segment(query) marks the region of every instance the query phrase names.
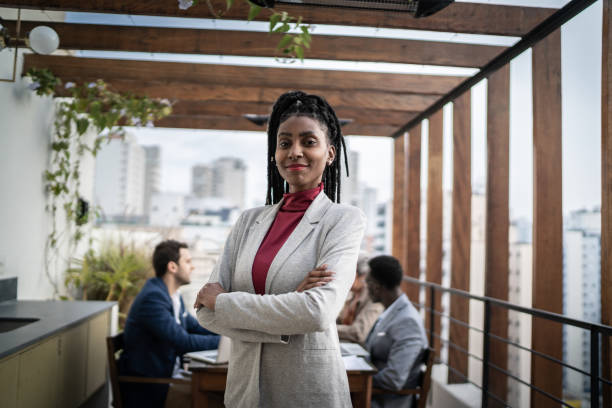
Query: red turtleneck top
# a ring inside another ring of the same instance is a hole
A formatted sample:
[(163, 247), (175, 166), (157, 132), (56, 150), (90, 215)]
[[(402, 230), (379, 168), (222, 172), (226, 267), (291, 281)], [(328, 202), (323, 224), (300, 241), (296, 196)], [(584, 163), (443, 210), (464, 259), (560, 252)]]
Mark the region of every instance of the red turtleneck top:
[(283, 199), (283, 203), (277, 214), (275, 219), (263, 240), (254, 259), (252, 270), (253, 285), (256, 293), (262, 295), (265, 293), (265, 284), (269, 268), (277, 253), (300, 222), (304, 214), (312, 202), (323, 189), (323, 182), (316, 188), (293, 193), (284, 194)]

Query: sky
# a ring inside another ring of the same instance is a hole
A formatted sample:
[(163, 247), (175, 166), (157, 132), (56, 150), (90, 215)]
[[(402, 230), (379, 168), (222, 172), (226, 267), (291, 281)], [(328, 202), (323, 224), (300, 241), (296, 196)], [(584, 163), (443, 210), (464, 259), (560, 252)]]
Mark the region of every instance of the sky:
[[(599, 206), (601, 193), (600, 177), (601, 23), (601, 0), (562, 27), (563, 184), (563, 213), (580, 208)], [(265, 139), (263, 132), (228, 132), (146, 128), (133, 131), (142, 144), (160, 144), (162, 148), (162, 190), (187, 193), (190, 183), (189, 169), (196, 163), (207, 163), (221, 156), (243, 157), (248, 167), (248, 203), (260, 202), (265, 190)], [(532, 218), (532, 182), (531, 51), (527, 51), (511, 62), (510, 187), (510, 204), (512, 217)], [(354, 70), (373, 72), (418, 73), (441, 75), (472, 75), (476, 70), (400, 64), (337, 62), (306, 59), (304, 63), (282, 64), (272, 58), (127, 53), (82, 51), (79, 55), (113, 58), (131, 58), (261, 66), (279, 66), (296, 69), (310, 68)], [(365, 184), (379, 189), (378, 201), (390, 200), (392, 193), (392, 140), (385, 138), (349, 137), (350, 148), (360, 153), (360, 177)], [(227, 29), (267, 30), (267, 22), (242, 23), (224, 20), (167, 18), (144, 16), (128, 16), (87, 13), (67, 13), (66, 20), (72, 22)], [(516, 42), (518, 38), (371, 28), (316, 25), (313, 34), (335, 34), (461, 42), (510, 46)], [(481, 190), (486, 184), (486, 80), (472, 88), (472, 176), (474, 190)], [(563, 7), (569, 0), (455, 0), (481, 3), (547, 7)], [(445, 143), (444, 158), (444, 187), (449, 189), (452, 181), (452, 150), (449, 143)], [(445, 142), (452, 137), (449, 121), (445, 130)], [(425, 123), (422, 148), (426, 151), (427, 127)], [(446, 108), (445, 117), (452, 118), (451, 108)], [(426, 167), (427, 159), (423, 157), (422, 164)]]

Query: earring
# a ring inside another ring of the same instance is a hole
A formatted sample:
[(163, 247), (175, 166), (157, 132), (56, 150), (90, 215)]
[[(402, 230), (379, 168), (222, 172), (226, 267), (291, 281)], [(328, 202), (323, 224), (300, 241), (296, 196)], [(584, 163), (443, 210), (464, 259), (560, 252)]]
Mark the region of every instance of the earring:
[(270, 157), (270, 162), (274, 162), (274, 157)]

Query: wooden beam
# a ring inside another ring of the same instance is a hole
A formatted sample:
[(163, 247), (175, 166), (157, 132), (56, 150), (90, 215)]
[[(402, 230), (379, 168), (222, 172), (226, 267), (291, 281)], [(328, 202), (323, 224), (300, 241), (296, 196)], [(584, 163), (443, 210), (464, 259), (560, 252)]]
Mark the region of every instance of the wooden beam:
[(328, 89), (347, 91), (352, 90), (366, 90), (383, 91), (391, 93), (411, 93), (441, 95), (449, 91), (465, 78), (443, 76), (395, 74), (308, 69), (249, 67), (226, 65), (150, 61), (120, 60), (96, 58), (84, 58), (64, 56), (46, 56), (29, 54), (25, 56), (24, 73), (31, 67), (49, 68), (56, 76), (76, 81), (102, 78), (108, 81), (115, 79), (144, 81), (173, 82), (177, 81), (230, 86), (243, 86), (263, 88), (276, 88), (299, 89), (305, 88)]
[[(155, 122), (155, 126), (160, 127), (195, 129), (227, 130), (242, 131), (258, 131), (265, 132), (266, 128), (254, 124), (245, 118), (238, 116), (208, 115), (178, 115), (174, 114)], [(383, 136), (388, 136), (397, 128), (392, 126), (378, 125), (366, 125), (351, 123), (342, 127), (343, 135)]]
[[(203, 115), (238, 116), (249, 113), (253, 114), (268, 115), (272, 107), (272, 103), (249, 102), (216, 100), (214, 101), (194, 101), (178, 100), (173, 105), (173, 114), (182, 115)], [(339, 106), (334, 109), (339, 118), (346, 119), (352, 119), (354, 123), (374, 125), (379, 125), (400, 126), (405, 122), (406, 118), (414, 118), (418, 112), (367, 109)]]
[(406, 177), (405, 171), (406, 153), (406, 135), (402, 135), (394, 140), (394, 158), (393, 189), (392, 238), (392, 255), (399, 260), (405, 271), (405, 231), (404, 227), (405, 211)]
[[(533, 47), (533, 145), (534, 198), (533, 251), (533, 291), (532, 304), (534, 308), (563, 314), (563, 267), (562, 192), (561, 69), (561, 38), (560, 29), (558, 29)], [(532, 348), (560, 360), (562, 359), (562, 325), (548, 320), (534, 318), (532, 326)], [(558, 398), (562, 399), (562, 366), (532, 354), (531, 365), (532, 384)], [(555, 407), (559, 405), (539, 392), (531, 391), (531, 404), (535, 407)]]
[[(472, 197), (471, 180), (471, 93), (469, 90), (453, 102), (453, 180), (451, 234), (451, 288), (470, 292), (470, 260), (471, 238), (471, 201)], [(449, 371), (448, 383), (464, 383), (468, 374), (468, 355), (454, 348), (449, 348), (449, 365), (457, 371)], [(463, 297), (450, 295), (450, 317), (469, 325), (469, 300)], [(450, 321), (450, 342), (468, 351), (469, 331), (467, 327)]]
[[(405, 199), (405, 266), (404, 275), (420, 280), (420, 223), (421, 201), (421, 142), (422, 134), (421, 125), (417, 125), (408, 135), (407, 140), (408, 144), (407, 148), (406, 175), (406, 187), (407, 193)], [(419, 287), (413, 283), (405, 286), (404, 290), (412, 302), (419, 302)]]
[[(201, 84), (190, 82), (151, 82), (128, 80), (113, 80), (106, 81), (118, 92), (130, 92), (137, 95), (145, 95), (152, 98), (166, 98), (175, 100), (196, 101), (214, 101), (219, 100), (236, 102), (240, 101), (271, 104), (282, 94), (293, 89), (291, 88), (260, 88), (255, 85), (251, 86), (234, 86)], [(348, 107), (381, 110), (387, 109), (395, 110), (401, 107), (409, 111), (415, 111), (424, 109), (431, 104), (436, 97), (432, 95), (406, 94), (393, 94), (384, 92), (366, 91), (345, 91), (321, 89), (301, 89), (305, 92), (323, 96), (329, 102), (332, 107)], [(61, 77), (65, 82), (77, 78)]]
[[(275, 49), (283, 35), (260, 32), (150, 27), (96, 25), (84, 24), (55, 23), (43, 22), (59, 33), (61, 49), (129, 51), (134, 52), (230, 55), (272, 57), (283, 55)], [(316, 35), (306, 57), (312, 59), (342, 60), (399, 63), (468, 67), (481, 67), (503, 51), (506, 47), (443, 42), (345, 36)], [(22, 32), (28, 32), (41, 23), (37, 22), (22, 22)], [(10, 33), (15, 31), (15, 21), (5, 21)]]
[[(603, 0), (602, 60), (602, 154), (601, 162), (602, 172), (601, 231), (601, 314), (602, 324), (612, 325), (612, 32), (611, 28), (612, 12), (612, 0)], [(612, 379), (612, 337), (602, 336), (602, 378)], [(610, 386), (602, 385), (603, 406), (612, 406), (612, 390)]]
[[(509, 103), (510, 68), (509, 63), (488, 77), (487, 98), (487, 183), (485, 233), (485, 296), (508, 301), (509, 247)], [(508, 338), (508, 310), (492, 306), (491, 311), (490, 328), (492, 333), (502, 338)], [(505, 401), (507, 394), (507, 377), (502, 373), (494, 369), (489, 369), (489, 392)], [(507, 369), (508, 349), (507, 345), (498, 341), (490, 341), (490, 361), (498, 367)], [(494, 400), (489, 397), (489, 403), (493, 404)]]
[[(451, 5), (431, 17), (416, 19), (407, 13), (387, 11), (322, 7), (294, 4), (280, 4), (274, 9), (278, 11), (286, 11), (292, 16), (301, 16), (306, 24), (325, 24), (425, 30), (480, 34), (522, 36), (553, 13), (556, 9), (466, 3), (458, 2)], [(151, 2), (126, 2), (118, 0), (104, 0), (92, 2), (86, 2), (79, 0), (32, 0), (14, 1), (0, 0), (0, 6), (55, 10), (161, 16), (201, 18), (216, 18), (203, 3), (186, 10), (179, 10), (176, 0), (163, 0)], [(248, 14), (248, 5), (244, 2), (236, 2), (230, 11), (219, 18), (245, 20)], [(264, 10), (255, 20), (268, 21), (270, 14), (270, 10)], [(226, 4), (221, 2), (222, 6), (216, 3), (219, 8)]]
[[(443, 170), (443, 113), (441, 109), (429, 118), (428, 157), (428, 176), (427, 199), (426, 276), (426, 281), (438, 284), (442, 284), (442, 260), (443, 252), (442, 248), (443, 204), (442, 178)], [(441, 298), (439, 294), (432, 300), (428, 290), (427, 295), (427, 305), (442, 313)], [(439, 336), (441, 335), (440, 316), (436, 315), (434, 319), (434, 332)], [(435, 348), (438, 357), (441, 349), (439, 339), (435, 338), (430, 346)], [(427, 329), (430, 330), (430, 322), (427, 318)]]

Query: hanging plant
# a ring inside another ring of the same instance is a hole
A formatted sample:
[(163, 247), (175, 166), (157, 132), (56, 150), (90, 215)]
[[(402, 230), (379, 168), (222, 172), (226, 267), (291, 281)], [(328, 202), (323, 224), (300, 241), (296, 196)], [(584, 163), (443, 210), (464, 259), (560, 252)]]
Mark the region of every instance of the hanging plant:
[[(291, 16), (286, 12), (277, 12), (272, 7), (275, 1), (263, 0), (258, 0), (258, 3), (266, 4), (266, 9), (271, 11), (269, 29), (269, 33), (283, 34), (277, 46), (277, 50), (281, 53), (284, 58), (293, 59), (298, 58), (303, 61), (305, 50), (310, 48), (312, 38), (310, 34), (310, 25), (303, 24), (302, 17), (296, 18)], [(204, 0), (206, 3), (212, 15), (216, 18), (223, 16), (234, 4), (235, 0), (225, 0), (225, 8), (215, 10), (211, 0)], [(248, 21), (252, 21), (261, 12), (262, 7), (248, 0), (244, 0), (249, 6)], [(180, 9), (184, 10), (196, 5), (202, 0), (178, 0), (178, 4)], [(291, 32), (292, 24), (294, 32)]]
[[(44, 174), (45, 185), (48, 194), (46, 209), (51, 217), (51, 229), (46, 241), (45, 256), (45, 267), (47, 276), (54, 288), (54, 297), (59, 294), (58, 280), (51, 276), (50, 267), (60, 261), (68, 264), (76, 245), (83, 239), (84, 233), (83, 229), (91, 218), (89, 213), (98, 211), (89, 208), (89, 203), (80, 197), (79, 190), (81, 183), (81, 162), (85, 155), (96, 156), (103, 144), (108, 142), (111, 137), (124, 136), (123, 124), (153, 126), (153, 122), (170, 114), (172, 110), (170, 102), (165, 99), (159, 100), (127, 94), (122, 94), (112, 91), (103, 80), (79, 84), (67, 82), (63, 87), (68, 97), (57, 104), (51, 143), (51, 155), (48, 167)], [(47, 69), (32, 68), (24, 75), (32, 80), (30, 88), (42, 96), (55, 96), (61, 89), (62, 81)], [(68, 259), (61, 259), (59, 249), (62, 244), (68, 244)], [(63, 211), (65, 218), (62, 229), (59, 228), (59, 211)], [(96, 135), (92, 139), (91, 132)]]

